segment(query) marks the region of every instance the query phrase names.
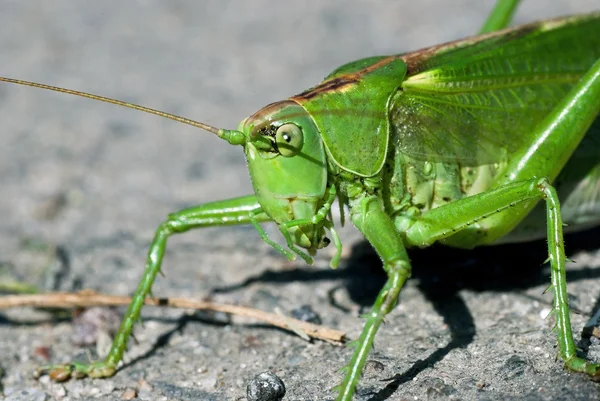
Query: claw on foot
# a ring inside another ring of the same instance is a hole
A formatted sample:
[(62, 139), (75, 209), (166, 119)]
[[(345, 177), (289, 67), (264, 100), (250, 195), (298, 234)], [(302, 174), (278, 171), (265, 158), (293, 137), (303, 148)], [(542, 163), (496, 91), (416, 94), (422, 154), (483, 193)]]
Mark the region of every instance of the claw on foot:
[(57, 369), (53, 369), (48, 372), (48, 376), (54, 381), (58, 382), (62, 382), (68, 380), (71, 376), (72, 372), (68, 369), (67, 369), (55, 368)]
[(46, 373), (53, 381), (62, 382), (73, 378), (78, 379), (86, 377), (99, 378), (113, 376), (116, 370), (113, 366), (108, 366), (103, 362), (97, 362), (91, 364), (75, 363), (60, 365), (55, 365), (43, 366), (35, 370), (34, 377), (38, 378)]
[(595, 381), (600, 381), (600, 364), (592, 363), (582, 358), (577, 357), (573, 357), (565, 361), (565, 367), (570, 370), (577, 372), (584, 373), (588, 375)]
[(74, 368), (72, 365), (52, 365), (50, 366), (43, 366), (36, 369), (34, 376), (36, 379), (46, 374), (54, 381), (58, 382), (62, 382), (67, 380), (71, 378)]

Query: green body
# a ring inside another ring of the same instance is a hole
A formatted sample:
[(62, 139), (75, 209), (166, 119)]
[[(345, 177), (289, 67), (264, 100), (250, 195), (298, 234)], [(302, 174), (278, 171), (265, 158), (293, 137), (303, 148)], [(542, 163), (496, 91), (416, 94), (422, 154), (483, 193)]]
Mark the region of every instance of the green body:
[[(169, 236), (202, 226), (252, 224), (264, 240), (291, 259), (298, 255), (311, 264), (313, 253), (329, 244), (329, 232), (337, 251), (330, 265), (338, 266), (342, 249), (330, 211), (335, 199), (349, 210), (351, 220), (381, 257), (388, 279), (371, 309), (339, 390), (338, 400), (351, 400), (378, 328), (398, 301), (399, 293), (412, 271), (406, 247), (425, 247), (435, 242), (465, 248), (495, 243), (547, 237), (559, 354), (569, 369), (599, 377), (600, 366), (578, 357), (570, 326), (562, 232), (563, 220), (576, 230), (600, 224), (600, 13), (540, 22), (441, 45), (407, 54), (363, 59), (339, 68), (317, 86), (287, 100), (269, 105), (240, 123), (238, 130), (224, 130), (134, 105), (92, 95), (5, 78), (1, 80), (81, 95), (162, 115), (209, 130), (232, 144), (243, 146), (256, 194), (202, 205), (171, 214), (158, 228), (148, 254), (145, 272), (106, 360), (90, 364), (75, 363), (41, 368), (57, 379), (79, 376), (105, 377), (114, 374), (145, 299), (160, 268)], [(501, 1), (483, 29), (490, 32), (505, 27), (517, 1)], [(276, 222), (286, 241), (287, 249), (269, 239), (260, 222)]]
[[(510, 157), (519, 148), (527, 147), (534, 139), (534, 128), (550, 112), (600, 56), (600, 14), (583, 18), (563, 19), (533, 24), (510, 31), (455, 42), (403, 55), (361, 60), (339, 68), (317, 87), (292, 98), (303, 106), (313, 116), (328, 151), (330, 176), (339, 177), (341, 172), (355, 173), (353, 177), (344, 173), (338, 181), (344, 196), (349, 196), (343, 188), (360, 177), (369, 177), (377, 182), (388, 214), (393, 217), (398, 230), (403, 232), (428, 210), (490, 189), (505, 171)], [(548, 178), (552, 180), (559, 174), (554, 185), (561, 200), (563, 219), (574, 230), (600, 224), (600, 119), (588, 132), (564, 169), (557, 169)], [(470, 248), (481, 244), (538, 239), (546, 234), (546, 224), (539, 214), (545, 208), (541, 205), (525, 222), (500, 238), (481, 231), (477, 237), (449, 237), (442, 241), (454, 246)], [(346, 110), (346, 113), (328, 113), (332, 110)], [(356, 104), (368, 106), (359, 109)]]

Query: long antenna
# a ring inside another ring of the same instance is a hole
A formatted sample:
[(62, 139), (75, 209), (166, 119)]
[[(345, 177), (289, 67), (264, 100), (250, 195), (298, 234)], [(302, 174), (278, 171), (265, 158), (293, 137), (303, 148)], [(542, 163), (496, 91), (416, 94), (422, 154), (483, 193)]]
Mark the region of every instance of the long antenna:
[(100, 101), (133, 109), (173, 120), (199, 128), (212, 133), (234, 145), (242, 145), (246, 142), (244, 134), (238, 131), (221, 129), (211, 126), (207, 124), (173, 114), (127, 102), (84, 92), (43, 84), (28, 81), (9, 78), (4, 77), (0, 77), (0, 81), (59, 92), (82, 97)]

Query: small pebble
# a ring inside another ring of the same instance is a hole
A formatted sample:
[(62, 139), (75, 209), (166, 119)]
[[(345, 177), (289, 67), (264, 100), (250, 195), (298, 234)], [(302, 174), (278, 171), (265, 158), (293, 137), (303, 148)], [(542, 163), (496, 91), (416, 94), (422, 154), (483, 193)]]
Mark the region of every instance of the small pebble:
[(382, 362), (374, 360), (368, 360), (365, 365), (364, 369), (363, 370), (363, 375), (366, 376), (376, 376), (381, 374), (385, 370), (385, 366)]
[(425, 380), (424, 384), (428, 385), (426, 392), (428, 400), (447, 400), (458, 391), (453, 387), (444, 383), (442, 379), (436, 377), (432, 377)]
[(310, 305), (302, 305), (302, 306), (291, 311), (291, 316), (296, 319), (307, 322), (317, 324), (321, 324), (321, 319), (319, 315), (314, 311)]
[(67, 392), (66, 388), (62, 385), (60, 385), (55, 383), (51, 386), (52, 392), (52, 396), (56, 399), (61, 399), (67, 396)]
[(40, 358), (44, 361), (47, 362), (50, 358), (50, 354), (51, 352), (49, 347), (43, 346), (39, 346), (34, 349), (34, 355)]
[(135, 390), (131, 388), (127, 388), (121, 395), (121, 399), (126, 401), (133, 400), (135, 397), (136, 399), (137, 394)]
[(279, 377), (270, 371), (266, 371), (254, 377), (249, 383), (247, 387), (247, 401), (279, 401), (284, 397), (286, 392), (284, 383)]

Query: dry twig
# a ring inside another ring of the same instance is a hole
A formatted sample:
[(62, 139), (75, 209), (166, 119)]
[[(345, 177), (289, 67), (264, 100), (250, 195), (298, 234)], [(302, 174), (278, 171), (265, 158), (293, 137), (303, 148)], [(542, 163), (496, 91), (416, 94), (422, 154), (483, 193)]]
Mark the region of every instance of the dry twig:
[[(322, 326), (267, 312), (247, 307), (181, 298), (146, 298), (144, 305), (203, 310), (207, 310), (252, 318), (286, 330), (294, 331), (300, 329), (310, 337), (319, 339), (337, 344), (343, 343), (346, 335), (340, 331), (327, 328)], [(0, 296), (0, 309), (19, 307), (67, 308), (99, 306), (127, 306), (131, 301), (131, 297), (100, 294), (90, 290), (86, 290), (76, 293), (61, 292), (27, 295), (16, 295)]]

